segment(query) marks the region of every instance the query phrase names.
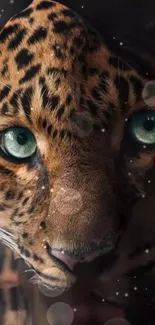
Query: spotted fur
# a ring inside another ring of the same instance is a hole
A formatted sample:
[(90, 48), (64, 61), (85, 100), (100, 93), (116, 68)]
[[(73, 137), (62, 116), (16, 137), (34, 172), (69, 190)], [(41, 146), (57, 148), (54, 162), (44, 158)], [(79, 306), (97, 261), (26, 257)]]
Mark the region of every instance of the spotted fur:
[[(131, 284), (130, 279), (138, 272), (148, 271), (150, 263), (153, 269), (154, 238), (137, 243), (134, 235), (134, 240), (129, 240), (131, 234), (137, 231), (136, 221), (131, 231), (128, 231), (133, 208), (150, 190), (145, 181), (148, 172), (151, 172), (154, 161), (154, 149), (143, 150), (135, 149), (132, 143), (127, 146), (126, 131), (128, 121), (134, 113), (149, 110), (142, 96), (143, 90), (149, 79), (135, 70), (120, 58), (110, 51), (100, 36), (75, 13), (57, 2), (34, 0), (28, 8), (16, 15), (5, 25), (0, 34), (0, 134), (9, 127), (18, 126), (29, 129), (35, 137), (37, 144), (37, 151), (31, 158), (20, 161), (0, 150), (0, 221), (2, 241), (23, 257), (35, 269), (37, 281), (41, 282), (52, 290), (60, 288), (67, 290), (73, 286), (82, 273), (83, 267), (90, 270), (90, 264), (93, 271), (97, 267), (94, 280), (96, 284), (92, 289), (103, 297), (121, 303), (126, 303), (123, 294), (119, 300), (115, 295), (114, 279), (121, 278), (128, 292)], [(80, 261), (73, 273), (51, 254), (51, 248), (69, 252)], [(92, 262), (80, 263), (89, 252), (95, 252), (102, 243), (102, 249)], [(113, 279), (112, 292), (105, 286)], [(144, 254), (149, 245), (152, 254)]]

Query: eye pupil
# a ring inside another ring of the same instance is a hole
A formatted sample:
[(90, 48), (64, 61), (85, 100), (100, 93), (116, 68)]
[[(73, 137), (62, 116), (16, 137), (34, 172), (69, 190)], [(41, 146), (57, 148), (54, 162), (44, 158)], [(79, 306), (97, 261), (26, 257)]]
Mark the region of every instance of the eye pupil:
[(28, 141), (28, 137), (26, 133), (24, 132), (19, 134), (18, 133), (17, 140), (18, 144), (23, 145), (25, 145), (27, 142)]
[(143, 126), (146, 131), (152, 131), (153, 130), (155, 125), (154, 126), (154, 121), (152, 120), (148, 120), (144, 122)]

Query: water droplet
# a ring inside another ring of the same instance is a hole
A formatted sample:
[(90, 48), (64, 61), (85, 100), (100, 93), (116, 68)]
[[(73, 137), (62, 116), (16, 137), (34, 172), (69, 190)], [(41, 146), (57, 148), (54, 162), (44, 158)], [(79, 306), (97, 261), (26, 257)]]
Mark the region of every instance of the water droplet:
[(150, 80), (152, 81), (148, 81), (144, 87), (143, 89), (142, 96), (145, 103), (148, 107), (154, 107), (155, 103), (155, 80)]
[[(62, 287), (59, 287), (55, 285), (55, 282), (50, 284), (49, 286), (44, 283), (41, 281), (39, 281), (38, 286), (39, 291), (45, 296), (48, 297), (57, 297), (63, 294), (67, 287), (67, 279), (65, 275), (61, 270), (59, 273), (59, 274), (62, 278)], [(49, 275), (49, 276), (53, 274), (53, 269), (51, 268), (44, 270), (43, 274)]]
[[(60, 189), (57, 193), (57, 194), (53, 200), (53, 208), (55, 204), (55, 208), (63, 215), (71, 215), (77, 213), (81, 210), (83, 203), (81, 195), (78, 191), (72, 188), (67, 188), (66, 187), (65, 192)], [(61, 201), (61, 205), (60, 203)], [(74, 206), (74, 210), (73, 208)]]
[(81, 138), (84, 138), (90, 136), (91, 132), (92, 133), (94, 125), (93, 119), (89, 112), (83, 111), (84, 112), (79, 112), (75, 111), (71, 116), (71, 123), (72, 133), (77, 136)]
[(112, 318), (114, 319), (109, 320), (102, 325), (131, 325), (128, 321), (123, 318)]
[(47, 314), (47, 319), (50, 325), (58, 324), (65, 325), (71, 325), (71, 324), (73, 321), (74, 317), (74, 313), (71, 307), (67, 304), (62, 302), (57, 302), (59, 303), (55, 303), (48, 309)]

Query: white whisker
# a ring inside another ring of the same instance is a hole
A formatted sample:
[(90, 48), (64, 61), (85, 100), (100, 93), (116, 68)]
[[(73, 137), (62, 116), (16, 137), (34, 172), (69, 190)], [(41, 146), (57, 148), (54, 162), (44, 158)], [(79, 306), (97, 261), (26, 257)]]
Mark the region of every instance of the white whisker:
[(22, 259), (23, 261), (23, 257), (19, 256), (15, 256), (14, 258), (15, 260)]
[(2, 228), (0, 228), (0, 241), (7, 246), (12, 250), (14, 251), (18, 251), (18, 246), (14, 240), (16, 237), (4, 229)]
[(32, 272), (36, 273), (36, 271), (35, 270), (31, 268), (32, 269), (28, 269), (24, 271), (26, 272)]
[(16, 236), (15, 236), (11, 233), (7, 231), (7, 230), (0, 227), (0, 231), (8, 235), (8, 236), (16, 238)]
[[(15, 256), (14, 259), (17, 260), (23, 260), (25, 264), (29, 267), (31, 267), (31, 264), (25, 259), (26, 258), (20, 255), (19, 256)], [(20, 254), (20, 253), (19, 252), (19, 254)]]
[(37, 284), (39, 283), (39, 278), (37, 274), (35, 274), (35, 275), (31, 277), (31, 278), (27, 280), (28, 283)]
[(21, 275), (25, 273), (32, 272), (36, 273), (36, 271), (35, 270), (31, 268), (32, 269), (27, 269), (22, 272), (20, 272)]
[(25, 257), (24, 255), (21, 255), (22, 260), (23, 258), (25, 265), (26, 263), (28, 267), (31, 267), (32, 266)]

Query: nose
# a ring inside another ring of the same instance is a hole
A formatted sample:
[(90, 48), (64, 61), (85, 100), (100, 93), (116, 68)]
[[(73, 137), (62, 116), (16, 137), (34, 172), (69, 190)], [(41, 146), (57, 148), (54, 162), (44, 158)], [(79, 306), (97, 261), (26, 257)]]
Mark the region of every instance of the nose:
[(54, 250), (51, 250), (51, 257), (53, 256), (57, 258), (58, 260), (62, 262), (63, 262), (72, 272), (75, 266), (79, 261), (75, 258), (68, 255), (65, 251), (61, 250), (61, 251), (56, 249), (52, 249)]
[(52, 258), (53, 257), (62, 262), (63, 262), (72, 272), (76, 264), (81, 263), (88, 262), (92, 261), (99, 256), (108, 252), (112, 249), (111, 245), (106, 245), (102, 243), (98, 244), (94, 243), (91, 243), (90, 245), (71, 250), (66, 250), (55, 248), (56, 247), (52, 248), (51, 247), (47, 242), (46, 246), (48, 255)]
[(72, 272), (74, 267), (79, 261), (75, 256), (71, 255), (66, 251), (62, 250), (64, 249), (51, 248), (51, 247), (46, 241), (46, 247), (47, 253), (50, 258), (56, 259), (57, 262), (63, 262), (63, 264), (65, 264)]

